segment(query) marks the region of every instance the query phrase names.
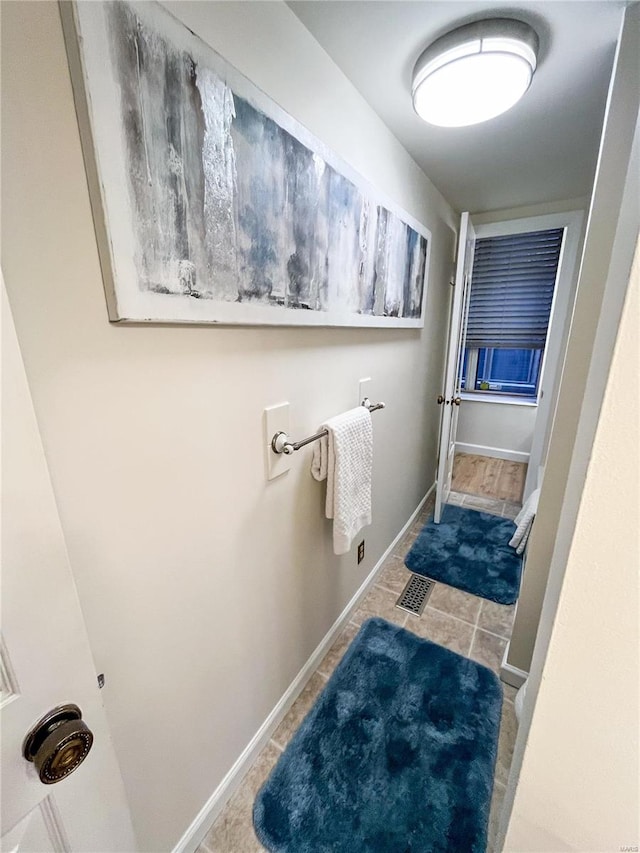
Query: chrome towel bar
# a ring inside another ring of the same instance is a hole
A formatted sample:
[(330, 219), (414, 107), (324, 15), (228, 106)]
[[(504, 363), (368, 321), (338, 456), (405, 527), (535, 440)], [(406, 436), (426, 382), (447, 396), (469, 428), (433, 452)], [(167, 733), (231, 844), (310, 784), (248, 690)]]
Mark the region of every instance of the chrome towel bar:
[[(273, 436), (271, 443), (271, 447), (274, 453), (289, 455), (307, 445), (327, 435), (329, 431), (325, 429), (311, 436), (296, 442), (292, 442), (286, 432), (280, 431)], [(385, 403), (381, 402), (376, 403), (372, 403), (366, 396), (360, 404), (372, 412), (385, 408)]]

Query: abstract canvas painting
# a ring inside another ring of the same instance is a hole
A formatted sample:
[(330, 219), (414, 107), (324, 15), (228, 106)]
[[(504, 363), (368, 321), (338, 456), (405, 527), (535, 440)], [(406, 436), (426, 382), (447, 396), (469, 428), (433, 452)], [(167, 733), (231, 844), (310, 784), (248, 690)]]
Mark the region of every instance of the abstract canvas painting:
[(423, 327), (430, 248), (430, 232), (376, 191), (297, 122), (162, 7), (154, 3), (85, 3), (63, 4), (63, 18), (111, 319), (119, 321), (194, 322)]

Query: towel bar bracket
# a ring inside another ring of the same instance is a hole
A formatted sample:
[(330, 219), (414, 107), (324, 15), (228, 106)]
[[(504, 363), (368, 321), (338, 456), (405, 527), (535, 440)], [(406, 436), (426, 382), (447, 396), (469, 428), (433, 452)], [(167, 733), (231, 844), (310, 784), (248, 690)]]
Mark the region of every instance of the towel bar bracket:
[[(271, 441), (271, 448), (274, 453), (279, 454), (291, 455), (296, 451), (309, 444), (329, 434), (326, 429), (297, 442), (292, 442), (287, 433), (283, 431), (276, 432)], [(371, 403), (368, 397), (365, 397), (361, 404), (371, 412), (376, 411), (385, 407), (385, 403), (381, 402), (375, 403)]]
[(328, 434), (326, 429), (316, 434), (298, 442), (292, 442), (286, 432), (280, 431), (275, 434), (272, 439), (271, 446), (273, 451), (278, 454), (282, 453), (289, 455), (304, 446)]

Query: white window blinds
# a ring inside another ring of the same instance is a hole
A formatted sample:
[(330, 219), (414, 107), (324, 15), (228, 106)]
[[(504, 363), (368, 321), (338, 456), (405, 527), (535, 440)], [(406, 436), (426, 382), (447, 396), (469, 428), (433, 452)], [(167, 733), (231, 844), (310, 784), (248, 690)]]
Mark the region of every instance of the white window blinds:
[(545, 345), (564, 228), (480, 239), (476, 242), (468, 313), (466, 347), (473, 348), (543, 349)]

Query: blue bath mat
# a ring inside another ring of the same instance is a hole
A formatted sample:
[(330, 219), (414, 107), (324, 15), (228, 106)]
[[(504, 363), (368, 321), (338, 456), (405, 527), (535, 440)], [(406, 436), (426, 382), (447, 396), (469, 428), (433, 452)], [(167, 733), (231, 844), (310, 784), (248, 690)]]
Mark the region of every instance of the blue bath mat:
[(256, 833), (263, 846), (274, 853), (485, 853), (503, 691), (495, 675), (487, 668), (376, 617), (365, 622), (321, 694), (256, 797), (253, 816)]
[(405, 565), (413, 572), (501, 604), (514, 604), (518, 597), (522, 567), (522, 559), (508, 543), (517, 528), (511, 520), (465, 508), (446, 504), (443, 509), (440, 524), (435, 524), (432, 516), (422, 530), (405, 559)]

